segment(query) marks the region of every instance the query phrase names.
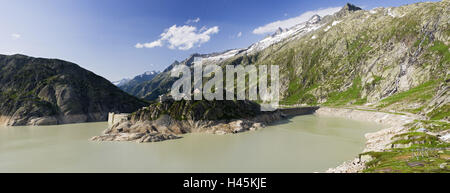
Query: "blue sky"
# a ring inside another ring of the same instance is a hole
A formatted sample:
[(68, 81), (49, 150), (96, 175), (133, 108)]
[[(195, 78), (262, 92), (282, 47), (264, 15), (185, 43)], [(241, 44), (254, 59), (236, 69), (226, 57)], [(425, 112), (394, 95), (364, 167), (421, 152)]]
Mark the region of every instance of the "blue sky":
[[(270, 31), (266, 25), (276, 21), (281, 21), (298, 16), (308, 11), (332, 9), (342, 6), (349, 2), (366, 9), (377, 7), (398, 6), (422, 1), (418, 0), (381, 1), (365, 0), (318, 0), (314, 1), (306, 0), (280, 0), (274, 1), (256, 0), (100, 0), (1, 0), (0, 14), (1, 22), (0, 31), (0, 54), (14, 54), (18, 53), (38, 57), (57, 58), (73, 62), (112, 81), (134, 76), (150, 70), (162, 70), (175, 60), (182, 60), (193, 53), (207, 53), (247, 47), (265, 36), (263, 32)], [(165, 38), (160, 35), (167, 31)]]

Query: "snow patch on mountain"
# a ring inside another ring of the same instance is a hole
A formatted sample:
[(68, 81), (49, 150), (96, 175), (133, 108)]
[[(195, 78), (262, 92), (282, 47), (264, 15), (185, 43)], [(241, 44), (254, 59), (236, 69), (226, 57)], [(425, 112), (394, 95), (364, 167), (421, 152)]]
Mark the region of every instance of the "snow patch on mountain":
[(395, 10), (391, 9), (393, 8), (389, 8), (386, 10), (386, 14), (394, 18), (399, 18), (404, 16), (404, 13), (403, 15), (399, 13)]
[(120, 86), (126, 84), (127, 83), (132, 79), (127, 78), (123, 78), (125, 79), (122, 79), (118, 81), (113, 81), (112, 83), (116, 86)]
[(343, 21), (333, 21), (332, 24), (332, 26), (334, 26), (342, 22)]
[(328, 25), (324, 30), (326, 33), (330, 28), (331, 30), (331, 27), (336, 25), (340, 23), (342, 21), (333, 21), (331, 25), (332, 26)]
[(216, 54), (214, 54), (210, 56), (196, 57), (195, 59), (195, 63), (210, 64), (210, 63), (214, 64), (232, 57), (236, 55), (244, 49), (231, 49), (233, 50), (229, 50), (222, 53)]
[(148, 75), (153, 75), (158, 73), (154, 71), (153, 71), (148, 71), (143, 74)]

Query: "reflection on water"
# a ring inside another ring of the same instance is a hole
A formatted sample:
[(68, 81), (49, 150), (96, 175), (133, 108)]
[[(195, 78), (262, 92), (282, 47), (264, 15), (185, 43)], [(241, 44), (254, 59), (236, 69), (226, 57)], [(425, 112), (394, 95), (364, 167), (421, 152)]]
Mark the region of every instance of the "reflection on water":
[(322, 172), (352, 158), (362, 151), (365, 143), (364, 134), (381, 129), (380, 125), (335, 118), (307, 115), (284, 120), (258, 131), (232, 135), (189, 134), (178, 140), (172, 140), (155, 143), (140, 144), (132, 142), (94, 142), (87, 140), (93, 136), (98, 135), (107, 127), (107, 122), (34, 127), (0, 127), (0, 172)]

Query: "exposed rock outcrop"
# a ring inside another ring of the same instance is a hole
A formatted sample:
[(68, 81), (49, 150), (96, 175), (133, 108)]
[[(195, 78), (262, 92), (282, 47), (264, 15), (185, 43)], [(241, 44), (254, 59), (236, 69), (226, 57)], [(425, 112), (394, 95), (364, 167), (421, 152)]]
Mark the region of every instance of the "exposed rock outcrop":
[(347, 3), (341, 10), (336, 13), (335, 12), (335, 16), (339, 17), (343, 17), (355, 11), (362, 10), (361, 8), (349, 3)]

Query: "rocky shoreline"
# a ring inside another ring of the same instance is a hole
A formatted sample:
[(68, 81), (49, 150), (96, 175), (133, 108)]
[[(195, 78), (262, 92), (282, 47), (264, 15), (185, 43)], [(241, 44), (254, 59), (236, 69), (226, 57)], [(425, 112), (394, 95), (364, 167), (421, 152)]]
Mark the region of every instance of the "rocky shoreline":
[(5, 116), (0, 115), (0, 126), (6, 126), (10, 118), (11, 117)]
[(11, 116), (0, 116), (0, 126), (35, 126), (56, 125), (67, 124), (82, 123), (89, 122), (104, 121), (108, 119), (106, 113), (89, 113), (87, 114), (75, 114), (69, 115), (47, 116), (42, 117), (36, 116), (23, 116), (19, 115)]
[[(407, 132), (409, 128), (405, 125), (412, 122), (417, 119), (422, 118), (415, 115), (404, 115), (389, 113), (370, 111), (352, 109), (322, 107), (314, 113), (319, 116), (328, 116), (339, 117), (356, 120), (372, 122), (385, 125), (388, 127), (373, 133), (368, 133), (364, 136), (367, 139), (365, 147), (362, 153), (373, 151), (380, 152), (391, 148), (391, 144), (393, 141), (392, 137)], [(334, 168), (330, 168), (325, 172), (329, 173), (357, 173), (365, 169), (365, 163), (371, 160), (371, 156), (361, 156), (351, 160), (349, 160)]]

